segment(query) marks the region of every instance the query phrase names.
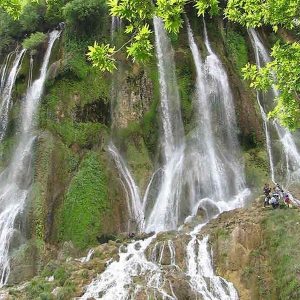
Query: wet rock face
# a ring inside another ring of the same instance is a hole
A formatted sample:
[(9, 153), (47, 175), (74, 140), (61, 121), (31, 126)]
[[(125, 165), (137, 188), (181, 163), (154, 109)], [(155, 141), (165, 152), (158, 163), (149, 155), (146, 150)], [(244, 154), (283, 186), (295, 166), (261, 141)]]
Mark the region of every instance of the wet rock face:
[(131, 73), (127, 73), (125, 78), (119, 78), (115, 84), (119, 87), (115, 89), (114, 102), (114, 114), (113, 112), (114, 125), (118, 128), (126, 128), (130, 120), (135, 122), (140, 121), (146, 112), (148, 111), (153, 99), (153, 85), (146, 72), (138, 69), (136, 72)]
[(88, 122), (105, 124), (106, 126), (110, 126), (110, 104), (108, 100), (109, 99), (100, 99), (97, 101), (95, 101), (87, 104), (82, 107), (83, 106), (78, 106), (76, 107), (75, 116), (75, 121), (78, 122)]
[[(29, 280), (35, 276), (40, 270), (42, 266), (42, 261), (38, 257), (38, 250), (34, 244), (27, 243), (13, 253), (13, 255), (10, 261), (10, 268), (11, 270), (7, 284), (16, 284), (22, 281)], [(31, 263), (35, 260), (35, 264)]]
[(267, 256), (261, 255), (259, 250), (262, 246), (264, 241), (262, 221), (267, 211), (262, 211), (261, 204), (261, 199), (248, 209), (240, 209), (229, 212), (223, 213), (216, 219), (211, 221), (203, 230), (203, 234), (210, 233), (210, 240), (213, 251), (214, 266), (218, 274), (234, 284), (239, 293), (240, 300), (261, 299), (260, 292), (264, 283), (269, 288), (272, 284), (270, 269), (266, 261)]

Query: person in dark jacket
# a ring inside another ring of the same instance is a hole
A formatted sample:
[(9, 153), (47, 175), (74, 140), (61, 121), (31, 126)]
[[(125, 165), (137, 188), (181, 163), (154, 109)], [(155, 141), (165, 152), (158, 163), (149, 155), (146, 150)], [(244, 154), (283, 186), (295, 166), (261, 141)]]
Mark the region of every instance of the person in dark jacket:
[(266, 197), (268, 197), (271, 191), (271, 189), (268, 183), (265, 183), (264, 186), (263, 191)]

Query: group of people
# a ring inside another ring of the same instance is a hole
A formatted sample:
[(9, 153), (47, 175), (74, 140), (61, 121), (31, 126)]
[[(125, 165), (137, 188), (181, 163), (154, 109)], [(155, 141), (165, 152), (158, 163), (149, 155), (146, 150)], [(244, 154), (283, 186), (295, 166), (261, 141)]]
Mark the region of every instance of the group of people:
[(283, 201), (287, 206), (289, 208), (291, 202), (288, 193), (288, 191), (284, 191), (281, 185), (277, 183), (276, 183), (274, 188), (273, 189), (272, 196), (271, 193), (272, 190), (268, 183), (265, 183), (263, 190), (265, 197), (264, 203), (264, 207), (266, 207), (266, 205), (272, 205), (272, 208), (275, 209), (279, 207), (279, 202), (282, 197)]

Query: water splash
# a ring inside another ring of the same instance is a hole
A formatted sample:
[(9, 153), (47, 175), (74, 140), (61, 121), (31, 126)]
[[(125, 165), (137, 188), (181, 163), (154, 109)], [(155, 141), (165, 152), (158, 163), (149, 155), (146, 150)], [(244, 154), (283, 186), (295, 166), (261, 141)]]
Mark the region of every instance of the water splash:
[[(12, 67), (6, 80), (3, 80), (3, 88), (1, 89), (0, 104), (0, 141), (2, 141), (5, 135), (8, 123), (9, 114), (11, 106), (12, 102), (11, 104), (12, 97), (11, 97), (14, 84), (18, 73), (21, 67), (22, 58), (23, 58), (26, 51), (26, 49), (22, 49), (20, 52), (16, 52), (16, 54)], [(3, 68), (6, 70), (7, 66)], [(7, 62), (7, 64), (9, 60), (8, 58)], [(4, 75), (5, 71), (4, 73), (1, 75)], [(1, 84), (2, 86), (2, 81)]]
[(201, 241), (197, 238), (195, 233), (191, 234), (192, 238), (187, 247), (188, 266), (188, 270), (187, 275), (190, 276), (190, 281), (191, 287), (202, 295), (204, 300), (235, 300), (239, 299), (238, 294), (232, 283), (228, 282), (223, 278), (214, 274), (210, 253), (208, 251), (208, 236), (205, 236)]
[(49, 40), (47, 49), (42, 66), (40, 76), (27, 91), (21, 111), (22, 123), (20, 130), (19, 142), (13, 154), (10, 164), (0, 175), (0, 288), (7, 283), (10, 271), (9, 260), (10, 262), (9, 251), (10, 243), (12, 239), (19, 240), (22, 235), (16, 227), (16, 220), (22, 213), (24, 209), (27, 196), (30, 190), (32, 179), (32, 163), (33, 147), (36, 137), (33, 131), (35, 123), (35, 116), (37, 112), (46, 77), (46, 73), (52, 48), (55, 41), (60, 35), (60, 31), (52, 31), (49, 36)]
[[(154, 237), (150, 237), (144, 241), (135, 242), (128, 245), (128, 250), (124, 253), (119, 250), (119, 261), (115, 261), (110, 264), (105, 271), (96, 278), (92, 282), (87, 288), (85, 294), (79, 299), (88, 299), (92, 297), (96, 299), (109, 300), (113, 299), (118, 300), (128, 299), (129, 291), (127, 287), (134, 282), (133, 281), (132, 276), (137, 276), (158, 268), (154, 263), (147, 261), (144, 252), (148, 245), (150, 244)], [(135, 246), (139, 244), (139, 247)]]

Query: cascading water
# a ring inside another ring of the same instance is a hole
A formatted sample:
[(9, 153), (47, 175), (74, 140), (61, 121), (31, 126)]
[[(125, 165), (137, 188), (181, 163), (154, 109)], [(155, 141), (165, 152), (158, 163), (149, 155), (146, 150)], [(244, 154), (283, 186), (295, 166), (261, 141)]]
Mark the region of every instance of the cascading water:
[(120, 179), (125, 191), (128, 208), (129, 215), (131, 223), (135, 223), (135, 231), (142, 231), (144, 226), (144, 214), (141, 201), (139, 188), (136, 185), (124, 161), (116, 148), (112, 142), (111, 142), (108, 148), (112, 155), (115, 161), (117, 167), (119, 171), (121, 177)]
[[(139, 299), (139, 295), (146, 295), (148, 299), (167, 299), (178, 300), (171, 282), (167, 273), (185, 272), (189, 279), (189, 285), (193, 291), (196, 300), (200, 295), (206, 300), (234, 300), (239, 298), (233, 285), (222, 278), (214, 274), (210, 255), (208, 249), (208, 236), (199, 241), (197, 235), (205, 224), (200, 224), (189, 234), (190, 240), (186, 249), (187, 264), (185, 269), (181, 270), (176, 261), (176, 246), (172, 240), (160, 242), (155, 240), (156, 235), (143, 241), (138, 241), (127, 245), (127, 250), (120, 246), (119, 253), (119, 261), (115, 261), (109, 264), (106, 270), (95, 279), (86, 288), (86, 293), (79, 299), (88, 299), (92, 297), (96, 299), (114, 299), (118, 300), (133, 299)], [(160, 81), (162, 130), (164, 162), (162, 181), (159, 194), (150, 216), (146, 221), (146, 231), (161, 231), (177, 228), (182, 187), (182, 173), (185, 167), (186, 175), (191, 175), (193, 185), (199, 184), (203, 178), (195, 169), (185, 165), (185, 145), (180, 113), (179, 97), (176, 88), (175, 68), (172, 56), (165, 53), (172, 53), (169, 42), (160, 19), (155, 18), (154, 22)], [(213, 83), (222, 85), (220, 94), (225, 93), (225, 99), (218, 94), (220, 103), (224, 111), (225, 125), (229, 127), (224, 133), (225, 137), (231, 144), (228, 148), (232, 156), (228, 154), (219, 154), (220, 149), (215, 146), (216, 142), (206, 141), (216, 148), (215, 155), (216, 164), (220, 164), (219, 159), (230, 171), (220, 176), (220, 187), (224, 184), (230, 185), (233, 205), (228, 207), (227, 200), (219, 196), (214, 199), (201, 198), (204, 194), (199, 194), (199, 189), (194, 190), (195, 198), (190, 208), (190, 213), (201, 204), (206, 211), (208, 218), (214, 217), (224, 210), (242, 205), (239, 201), (248, 195), (248, 190), (244, 190), (244, 185), (242, 168), (233, 156), (238, 154), (235, 148), (239, 146), (235, 137), (236, 126), (232, 101), (226, 74), (220, 62), (211, 50), (206, 33), (206, 44), (210, 53), (205, 66), (198, 71), (198, 88), (204, 85), (208, 85), (208, 89), (215, 87)], [(123, 179), (131, 184), (126, 183), (131, 199), (137, 199), (140, 204), (140, 197), (131, 176), (112, 146), (110, 146), (110, 151), (114, 152), (115, 160)], [(195, 148), (202, 146), (199, 140), (201, 129), (197, 128), (196, 142)], [(204, 161), (202, 155), (193, 161), (199, 167)], [(206, 105), (206, 113), (209, 117), (212, 108)], [(194, 42), (193, 54), (200, 54)], [(134, 282), (134, 278), (144, 281), (142, 285)], [(165, 261), (165, 252), (169, 252), (169, 262)], [(226, 179), (226, 175), (235, 176), (232, 181)], [(146, 205), (147, 190), (143, 202), (144, 210)], [(191, 29), (189, 27), (191, 45), (193, 40)], [(146, 254), (147, 248), (150, 253), (147, 260)], [(205, 91), (207, 98), (203, 101), (208, 101), (208, 91)], [(214, 139), (220, 139), (219, 135), (215, 134)], [(199, 67), (199, 61), (195, 59), (196, 66)], [(212, 176), (212, 181), (217, 179)], [(195, 199), (201, 200), (195, 203)], [(208, 73), (204, 74), (205, 69)]]
[(170, 40), (164, 28), (162, 20), (158, 17), (154, 17), (155, 41), (156, 49), (158, 60), (158, 65), (160, 89), (160, 96), (162, 131), (161, 142), (164, 159), (164, 163), (162, 181), (157, 199), (148, 218), (146, 218), (146, 231), (159, 231), (176, 229), (180, 218), (180, 198), (181, 190), (182, 172), (184, 165), (184, 151), (185, 147), (183, 126), (181, 117), (180, 104), (180, 100), (175, 72), (174, 56), (174, 52), (171, 45)]
[[(9, 113), (11, 106), (11, 96), (13, 87), (15, 83), (16, 78), (21, 66), (21, 62), (25, 52), (26, 52), (26, 49), (24, 49), (19, 52), (16, 52), (16, 54), (12, 67), (6, 80), (3, 80), (3, 87), (1, 90), (0, 101), (0, 141), (2, 141), (5, 135), (7, 127), (9, 115)], [(5, 69), (7, 68), (5, 65)], [(9, 61), (8, 59), (7, 62)]]
[(238, 206), (242, 206), (245, 199), (249, 194), (249, 190), (245, 188), (243, 166), (241, 159), (240, 149), (237, 138), (237, 128), (233, 101), (226, 72), (220, 60), (212, 50), (209, 42), (205, 24), (204, 25), (204, 40), (208, 53), (206, 60), (203, 62), (198, 48), (195, 42), (192, 30), (187, 19), (186, 19), (188, 34), (189, 44), (194, 60), (197, 74), (196, 83), (196, 91), (194, 99), (197, 110), (196, 116), (197, 126), (190, 138), (192, 146), (187, 155), (189, 168), (186, 169), (187, 175), (185, 173), (186, 183), (190, 188), (190, 201), (191, 205), (205, 205), (210, 207), (214, 207), (221, 211), (231, 209)]
[(6, 75), (7, 70), (10, 63), (11, 57), (16, 53), (17, 49), (16, 50), (9, 53), (6, 58), (2, 66), (1, 67), (0, 71), (1, 77), (0, 86), (0, 90), (1, 92), (3, 88), (5, 83)]
[(9, 165), (0, 175), (0, 265), (0, 287), (6, 284), (10, 271), (9, 260), (10, 262), (9, 251), (10, 243), (12, 239), (16, 239), (20, 237), (21, 233), (16, 227), (16, 221), (24, 209), (28, 193), (29, 193), (32, 181), (32, 149), (36, 136), (34, 132), (38, 109), (45, 82), (48, 65), (52, 48), (56, 39), (60, 36), (60, 32), (55, 30), (49, 34), (49, 40), (47, 50), (45, 54), (39, 78), (34, 81), (27, 91), (22, 105), (21, 112), (22, 122), (20, 128), (19, 142), (13, 155)]
[(120, 30), (122, 23), (121, 19), (119, 17), (113, 16), (112, 15), (111, 31), (111, 40), (113, 41), (114, 39), (115, 31)]
[[(287, 184), (294, 180), (299, 181), (300, 179), (300, 154), (290, 131), (280, 126), (278, 120), (270, 121), (267, 118), (267, 113), (272, 107), (274, 102), (274, 98), (278, 96), (278, 92), (276, 91), (274, 86), (272, 86), (268, 94), (257, 92), (257, 99), (261, 112), (265, 127), (267, 148), (269, 157), (272, 181), (274, 182), (279, 179), (283, 180)], [(255, 54), (256, 63), (259, 69), (271, 61), (271, 59), (267, 50), (257, 32), (253, 28), (249, 28), (248, 31)], [(283, 155), (275, 155), (275, 148), (272, 141), (276, 141), (278, 138), (280, 142), (280, 147), (279, 152), (283, 152)], [(278, 173), (278, 168), (280, 169), (284, 168), (284, 176), (280, 176)]]
[[(209, 254), (208, 249), (208, 236), (206, 236), (201, 240), (196, 237), (196, 234), (192, 234), (192, 238), (187, 247), (188, 267), (187, 275), (190, 276), (190, 281), (192, 288), (199, 292), (203, 297), (204, 300), (235, 300), (239, 299), (238, 294), (232, 283), (227, 282), (224, 278), (215, 275), (213, 269), (210, 252)], [(209, 286), (207, 283), (209, 280)]]

